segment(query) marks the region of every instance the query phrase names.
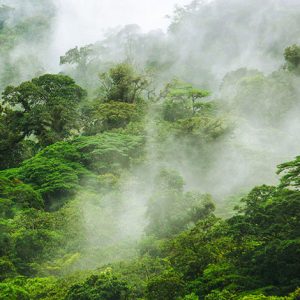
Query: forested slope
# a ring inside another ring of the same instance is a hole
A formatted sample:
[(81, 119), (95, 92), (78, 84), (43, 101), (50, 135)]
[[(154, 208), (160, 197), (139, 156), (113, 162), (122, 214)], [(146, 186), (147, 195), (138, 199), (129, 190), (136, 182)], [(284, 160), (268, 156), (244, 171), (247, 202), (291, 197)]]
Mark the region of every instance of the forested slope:
[[(266, 32), (261, 32), (255, 62), (267, 56), (265, 64), (256, 63), (262, 70), (249, 68), (255, 66), (240, 60), (237, 64), (234, 58), (244, 52), (225, 51), (224, 56), (209, 62), (214, 50), (229, 37), (213, 42), (211, 35), (219, 25), (214, 14), (229, 18), (231, 6), (248, 13), (250, 21), (257, 20), (253, 13), (259, 2), (252, 0), (246, 10), (240, 1), (231, 1), (223, 12), (224, 1), (216, 1), (209, 5), (195, 1), (189, 6), (176, 11), (168, 35), (128, 35), (125, 31), (137, 28), (131, 26), (94, 45), (72, 49), (60, 58), (64, 70), (58, 74), (49, 74), (41, 70), (18, 77), (19, 62), (3, 58), (3, 63), (14, 72), (3, 71), (0, 84), (3, 89), (0, 108), (0, 299), (114, 300), (121, 299), (177, 300), (267, 299), (295, 300), (300, 298), (300, 163), (299, 120), (300, 46), (290, 43), (299, 32), (296, 25), (289, 30), (280, 27), (274, 40), (265, 41)], [(32, 45), (40, 45), (55, 12), (49, 2), (35, 6), (36, 10), (30, 21), (24, 6), (21, 15), (7, 6), (1, 6), (0, 38), (6, 41), (6, 55), (10, 56), (21, 36), (27, 43), (33, 36)], [(298, 22), (298, 11), (279, 5), (275, 24)], [(197, 32), (204, 22), (210, 24), (208, 33), (187, 49), (181, 49), (192, 36), (187, 31)], [(205, 50), (201, 61), (191, 65), (175, 56), (182, 52), (194, 63), (199, 56), (196, 51)], [(233, 18), (226, 26), (233, 27), (237, 19)], [(143, 41), (144, 51), (136, 48)], [(274, 22), (267, 17), (266, 24)], [(268, 0), (264, 7), (270, 9)], [(204, 9), (208, 15), (203, 19)]]

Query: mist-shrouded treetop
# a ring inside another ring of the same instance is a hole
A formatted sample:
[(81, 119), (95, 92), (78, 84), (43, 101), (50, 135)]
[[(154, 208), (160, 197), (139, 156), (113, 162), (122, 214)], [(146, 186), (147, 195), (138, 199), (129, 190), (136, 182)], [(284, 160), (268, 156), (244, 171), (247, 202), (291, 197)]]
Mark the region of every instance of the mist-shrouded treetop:
[[(299, 42), (299, 23), (300, 7), (284, 0), (266, 1), (250, 0), (246, 2), (235, 0), (226, 1), (220, 0), (213, 1), (194, 1), (189, 5), (177, 8), (171, 16), (171, 22), (169, 30), (166, 34), (160, 31), (153, 31), (145, 34), (139, 31), (136, 26), (126, 26), (120, 30), (109, 30), (107, 36), (93, 46), (93, 58), (98, 53), (98, 58), (94, 60), (93, 67), (97, 64), (103, 69), (103, 63), (115, 60), (128, 60), (153, 72), (157, 71), (156, 78), (159, 83), (159, 78), (169, 80), (175, 75), (188, 82), (199, 83), (204, 87), (217, 87), (225, 74), (241, 67), (247, 67), (269, 72), (275, 70), (283, 64), (283, 51), (289, 45)], [(95, 72), (94, 78), (95, 82), (97, 75)], [(92, 65), (90, 71), (93, 72)]]
[(295, 44), (285, 49), (284, 56), (286, 61), (287, 67), (289, 70), (298, 72), (299, 74), (300, 56), (300, 47), (297, 45)]
[(139, 74), (137, 74), (133, 67), (129, 64), (123, 63), (124, 64), (119, 64), (112, 68), (107, 72), (100, 75), (100, 92), (104, 98), (105, 101), (118, 101), (128, 103), (136, 103), (139, 99), (143, 91), (147, 87), (148, 83), (146, 78)]
[(40, 75), (45, 72), (46, 65), (49, 65), (47, 60), (49, 56), (49, 45), (47, 45), (51, 39), (53, 21), (55, 14), (55, 7), (52, 0), (46, 0), (40, 1), (32, 0), (26, 1), (13, 0), (9, 1), (1, 1), (0, 6), (0, 39), (1, 47), (0, 51), (1, 55), (0, 62), (0, 88), (1, 92), (7, 85), (19, 84), (24, 80), (28, 80), (36, 75)]

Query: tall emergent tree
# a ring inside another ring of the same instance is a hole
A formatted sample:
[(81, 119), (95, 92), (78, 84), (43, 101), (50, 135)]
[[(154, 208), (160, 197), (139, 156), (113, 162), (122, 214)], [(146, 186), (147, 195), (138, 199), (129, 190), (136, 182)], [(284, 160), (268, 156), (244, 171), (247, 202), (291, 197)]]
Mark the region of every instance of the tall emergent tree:
[(165, 100), (163, 104), (163, 116), (166, 121), (173, 122), (182, 119), (192, 117), (197, 113), (201, 111), (209, 106), (209, 104), (200, 100), (210, 95), (209, 91), (196, 88), (191, 84), (174, 79), (169, 83), (166, 86), (164, 90), (161, 95)]
[(117, 101), (129, 103), (133, 103), (137, 102), (140, 98), (141, 94), (146, 88), (148, 84), (147, 80), (144, 76), (137, 73), (131, 65), (126, 63), (122, 63), (117, 65), (109, 70), (109, 71), (100, 75), (100, 79), (101, 87), (100, 92), (105, 101)]
[(74, 80), (67, 76), (47, 74), (23, 83), (16, 87), (12, 86), (8, 86), (2, 94), (0, 122), (0, 138), (3, 142), (0, 149), (1, 168), (16, 165), (21, 158), (16, 154), (12, 156), (11, 149), (13, 152), (30, 139), (38, 147), (43, 147), (62, 140), (69, 137), (73, 131), (79, 129), (80, 114), (79, 107), (86, 93), (81, 87), (75, 84)]

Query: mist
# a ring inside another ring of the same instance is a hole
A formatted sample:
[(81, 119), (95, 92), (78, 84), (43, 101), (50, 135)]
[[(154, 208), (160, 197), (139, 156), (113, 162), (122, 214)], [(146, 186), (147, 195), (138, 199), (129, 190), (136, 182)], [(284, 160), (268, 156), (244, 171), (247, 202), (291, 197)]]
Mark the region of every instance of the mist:
[(127, 0), (123, 1), (113, 0), (90, 0), (86, 1), (80, 0), (55, 0), (55, 4), (58, 12), (55, 23), (55, 32), (54, 43), (60, 53), (61, 54), (73, 47), (93, 43), (103, 38), (108, 29), (120, 27), (130, 24), (138, 24), (144, 32), (157, 29), (166, 30), (169, 24), (167, 16), (171, 14), (175, 5), (181, 5), (188, 4), (189, 0), (174, 0), (160, 1), (156, 0), (149, 2), (150, 1)]
[[(97, 40), (92, 46), (95, 57), (92, 61), (93, 66), (86, 66), (91, 86), (96, 85), (99, 71), (104, 72), (115, 63), (130, 61), (139, 71), (147, 71), (150, 65), (157, 66), (152, 71), (157, 94), (169, 80), (175, 77), (194, 84), (197, 88), (206, 88), (212, 91), (211, 99), (225, 107), (220, 112), (220, 117), (231, 127), (230, 133), (210, 146), (204, 152), (171, 132), (161, 142), (160, 131), (162, 126), (153, 108), (147, 117), (147, 164), (132, 170), (132, 175), (127, 175), (122, 184), (119, 207), (114, 218), (119, 220), (115, 234), (111, 233), (114, 241), (123, 242), (130, 240), (134, 243), (139, 241), (144, 235), (146, 207), (155, 190), (155, 178), (162, 168), (177, 171), (185, 181), (185, 190), (211, 194), (219, 207), (233, 206), (239, 202), (228, 204), (228, 199), (246, 194), (255, 186), (265, 184), (272, 185), (279, 184), (276, 169), (278, 164), (293, 159), (298, 153), (300, 142), (296, 137), (299, 128), (298, 115), (300, 107), (297, 101), (285, 111), (275, 126), (266, 124), (264, 116), (248, 112), (253, 109), (251, 101), (262, 103), (268, 99), (272, 99), (273, 91), (267, 87), (262, 94), (255, 95), (255, 90), (245, 97), (239, 90), (238, 81), (247, 78), (248, 74), (237, 75), (236, 82), (226, 81), (226, 75), (241, 68), (247, 68), (250, 73), (260, 72), (266, 78), (281, 70), (284, 63), (283, 51), (286, 47), (295, 43), (299, 43), (300, 7), (297, 2), (280, 0), (263, 2), (255, 0), (246, 2), (217, 0), (215, 1), (193, 2), (191, 6), (187, 6), (179, 22), (174, 18), (166, 21), (159, 17), (171, 10), (173, 3), (158, 4), (159, 10), (153, 5), (156, 14), (149, 19), (140, 11), (152, 11), (143, 3), (128, 2), (126, 8), (110, 2), (91, 2), (83, 8), (81, 2), (72, 5), (67, 2), (60, 6), (55, 31), (55, 44), (60, 46), (61, 52), (78, 45), (90, 44)], [(64, 65), (62, 70), (84, 84), (85, 80), (75, 65)], [(95, 210), (85, 206), (89, 224), (99, 224), (99, 214), (89, 214)], [(294, 98), (299, 99), (299, 78), (293, 82)], [(90, 242), (101, 248), (102, 240), (94, 234)], [(109, 21), (104, 16), (110, 9), (114, 13)], [(103, 14), (103, 18), (97, 18), (99, 10)], [(284, 103), (284, 99), (279, 96), (278, 103)], [(231, 120), (227, 120), (227, 114), (232, 114)], [(123, 26), (135, 23), (139, 26)], [(128, 10), (122, 17), (118, 14)], [(239, 108), (242, 102), (249, 103)], [(166, 24), (172, 25), (166, 31)], [(266, 109), (273, 110), (272, 105)], [(70, 5), (72, 9), (66, 9)]]
[[(299, 138), (300, 82), (299, 76), (288, 75), (284, 67), (284, 49), (290, 45), (300, 43), (300, 3), (296, 0), (222, 0), (206, 1), (170, 0), (166, 1), (110, 0), (46, 0), (38, 6), (38, 1), (21, 2), (16, 0), (0, 2), (16, 8), (16, 13), (5, 21), (9, 29), (27, 20), (42, 16), (43, 21), (37, 20), (38, 36), (30, 27), (26, 36), (20, 38), (16, 32), (16, 39), (0, 61), (2, 68), (10, 67), (2, 72), (1, 88), (47, 73), (59, 73), (71, 76), (90, 93), (87, 102), (96, 99), (99, 86), (99, 74), (122, 62), (130, 63), (141, 73), (150, 77), (154, 96), (149, 101), (149, 110), (143, 121), (146, 153), (143, 163), (137, 163), (119, 175), (117, 188), (111, 186), (101, 193), (89, 190), (88, 186), (76, 194), (76, 206), (81, 213), (79, 222), (85, 235), (81, 245), (84, 249), (84, 253), (77, 263), (75, 269), (87, 269), (137, 256), (138, 243), (144, 236), (148, 224), (147, 209), (150, 197), (156, 197), (156, 178), (162, 169), (178, 172), (184, 181), (184, 192), (194, 192), (211, 195), (219, 207), (226, 207), (228, 198), (246, 194), (255, 186), (264, 184), (277, 185), (279, 178), (276, 174), (276, 165), (292, 159), (299, 154), (300, 144)], [(178, 78), (199, 88), (211, 90), (211, 95), (205, 100), (214, 102), (220, 108), (214, 118), (223, 122), (225, 135), (208, 142), (200, 135), (194, 144), (185, 136), (180, 136), (177, 128), (167, 124), (162, 118), (161, 108), (165, 100), (160, 98), (161, 91), (172, 78)], [(60, 65), (60, 57), (66, 55), (67, 51), (76, 47), (89, 47), (88, 57)], [(225, 217), (229, 217), (236, 202), (229, 204), (230, 208)], [(251, 85), (255, 77), (262, 85)], [(275, 89), (278, 82), (283, 85)]]

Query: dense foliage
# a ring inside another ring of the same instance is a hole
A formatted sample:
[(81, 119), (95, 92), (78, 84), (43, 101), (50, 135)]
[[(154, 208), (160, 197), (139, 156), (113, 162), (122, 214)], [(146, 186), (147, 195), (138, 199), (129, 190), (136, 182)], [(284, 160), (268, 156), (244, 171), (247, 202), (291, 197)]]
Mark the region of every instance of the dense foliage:
[[(204, 15), (202, 3), (195, 1), (190, 5), (176, 11), (169, 32), (174, 38), (167, 41), (151, 35), (140, 36), (135, 26), (127, 26), (110, 39), (110, 43), (131, 41), (137, 48), (144, 41), (143, 72), (130, 63), (129, 57), (119, 64), (110, 52), (111, 43), (106, 48), (100, 43), (72, 49), (59, 58), (67, 73), (38, 75), (21, 83), (12, 81), (8, 71), (0, 81), (4, 88), (0, 104), (0, 299), (109, 300), (135, 299), (158, 300), (300, 300), (300, 156), (291, 159), (290, 145), (299, 152), (297, 144), (290, 142), (298, 137), (299, 93), (300, 46), (290, 45), (281, 54), (286, 62), (270, 74), (257, 70), (242, 68), (226, 73), (217, 94), (206, 90), (207, 82), (215, 77), (204, 70), (219, 63), (213, 61), (197, 71), (205, 76), (199, 85), (184, 81), (191, 77), (181, 70), (172, 74), (172, 62), (177, 56), (170, 49), (182, 32), (188, 31), (190, 22), (198, 28), (205, 22), (217, 26), (210, 14)], [(32, 21), (28, 21), (25, 12), (17, 17), (9, 6), (0, 6), (0, 38), (9, 53), (19, 37), (47, 31), (47, 20), (37, 22), (35, 15), (53, 17), (47, 0), (42, 5), (35, 0), (36, 8)], [(217, 11), (223, 8), (226, 17), (234, 0), (225, 7), (222, 1), (210, 5)], [(227, 39), (227, 27), (236, 22), (234, 17), (224, 28), (224, 39), (218, 40), (216, 48)], [(189, 60), (195, 61), (198, 39), (190, 49)], [(207, 55), (214, 55), (211, 42), (207, 41)], [(99, 48), (103, 53), (103, 67), (99, 66)], [(280, 20), (285, 20), (286, 12), (278, 12)], [(184, 38), (176, 50), (180, 51), (188, 36)], [(230, 64), (233, 58), (229, 55), (222, 58)], [(277, 163), (277, 177), (270, 175)], [(167, 77), (180, 74), (185, 80)], [(154, 54), (158, 48), (164, 57)], [(278, 49), (278, 41), (274, 41), (274, 49)], [(277, 53), (272, 53), (272, 59), (276, 59)], [(280, 35), (287, 32), (281, 28)]]

